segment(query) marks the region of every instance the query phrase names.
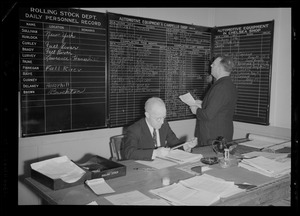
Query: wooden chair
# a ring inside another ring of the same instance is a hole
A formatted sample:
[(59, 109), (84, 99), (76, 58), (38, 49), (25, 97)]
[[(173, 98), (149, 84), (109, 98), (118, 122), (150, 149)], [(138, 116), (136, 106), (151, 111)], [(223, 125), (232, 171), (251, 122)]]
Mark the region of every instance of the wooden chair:
[(124, 136), (122, 133), (121, 135), (117, 135), (110, 138), (110, 145), (112, 156), (112, 158), (111, 159), (115, 161), (122, 160), (120, 151), (122, 140)]

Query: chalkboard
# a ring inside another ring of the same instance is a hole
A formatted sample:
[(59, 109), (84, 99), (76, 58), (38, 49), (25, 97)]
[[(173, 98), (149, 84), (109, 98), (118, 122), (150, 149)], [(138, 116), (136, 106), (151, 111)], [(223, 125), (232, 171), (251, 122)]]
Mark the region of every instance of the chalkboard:
[(236, 66), (231, 76), (238, 89), (238, 99), (234, 117), (235, 121), (269, 125), (269, 109), (274, 21), (217, 27), (213, 28), (112, 13), (102, 13), (65, 8), (54, 9), (48, 8), (29, 7), (19, 9), (19, 51), (21, 118), (21, 136), (29, 136), (110, 127), (127, 126), (144, 116), (144, 103), (149, 97), (158, 96), (166, 102), (167, 110), (167, 117), (169, 121), (195, 118), (188, 107), (180, 101), (179, 96), (189, 92), (197, 99), (202, 99), (210, 85), (210, 65), (213, 57), (221, 54), (233, 57)]
[(215, 28), (213, 34), (213, 55), (216, 56), (221, 54), (231, 56), (236, 64), (231, 76), (236, 86), (238, 91), (238, 97), (237, 104), (234, 115), (234, 120), (237, 121), (268, 125), (269, 121), (270, 86), (271, 80), (272, 53), (273, 41), (274, 21), (269, 21), (267, 22), (263, 22), (239, 25), (225, 26)]
[(106, 64), (107, 27), (106, 18), (105, 14), (81, 10), (59, 8), (49, 9), (30, 7), (28, 8), (20, 8), (19, 30), (20, 78), (21, 118), (21, 124), (22, 136), (45, 134), (106, 127), (107, 111), (107, 68)]
[(108, 13), (109, 71), (109, 119), (110, 127), (122, 126), (130, 124), (144, 116), (144, 103), (149, 97), (156, 96), (161, 98), (165, 101), (167, 109), (167, 120), (174, 120), (194, 118), (194, 115), (190, 111), (189, 107), (180, 101), (179, 95), (189, 92), (196, 98), (200, 98), (204, 92), (208, 85), (207, 78), (210, 66), (211, 50), (211, 28), (171, 22), (124, 15), (111, 13)]

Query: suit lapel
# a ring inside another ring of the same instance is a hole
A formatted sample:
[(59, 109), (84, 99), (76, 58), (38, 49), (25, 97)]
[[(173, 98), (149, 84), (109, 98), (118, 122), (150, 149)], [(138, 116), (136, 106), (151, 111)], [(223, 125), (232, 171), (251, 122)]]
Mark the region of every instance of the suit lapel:
[[(141, 135), (146, 137), (144, 138), (145, 140), (149, 140), (153, 146), (154, 147), (155, 147), (153, 142), (152, 141), (152, 135), (148, 126), (146, 122), (146, 120), (147, 119), (143, 118), (141, 123), (142, 131), (145, 133)], [(143, 138), (141, 139), (143, 140)]]

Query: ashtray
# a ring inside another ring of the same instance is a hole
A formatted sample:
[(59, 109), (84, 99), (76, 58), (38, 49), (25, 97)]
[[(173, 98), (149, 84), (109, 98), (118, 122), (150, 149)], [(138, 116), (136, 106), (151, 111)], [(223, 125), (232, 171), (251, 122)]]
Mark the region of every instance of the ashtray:
[(201, 162), (205, 164), (212, 165), (218, 163), (219, 161), (218, 157), (203, 157), (205, 158), (201, 158)]

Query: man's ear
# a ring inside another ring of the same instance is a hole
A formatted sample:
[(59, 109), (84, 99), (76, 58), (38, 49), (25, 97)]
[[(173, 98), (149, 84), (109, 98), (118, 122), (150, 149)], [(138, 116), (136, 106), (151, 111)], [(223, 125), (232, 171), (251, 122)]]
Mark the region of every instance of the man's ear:
[(148, 119), (150, 116), (151, 115), (147, 112), (145, 112), (145, 115)]

